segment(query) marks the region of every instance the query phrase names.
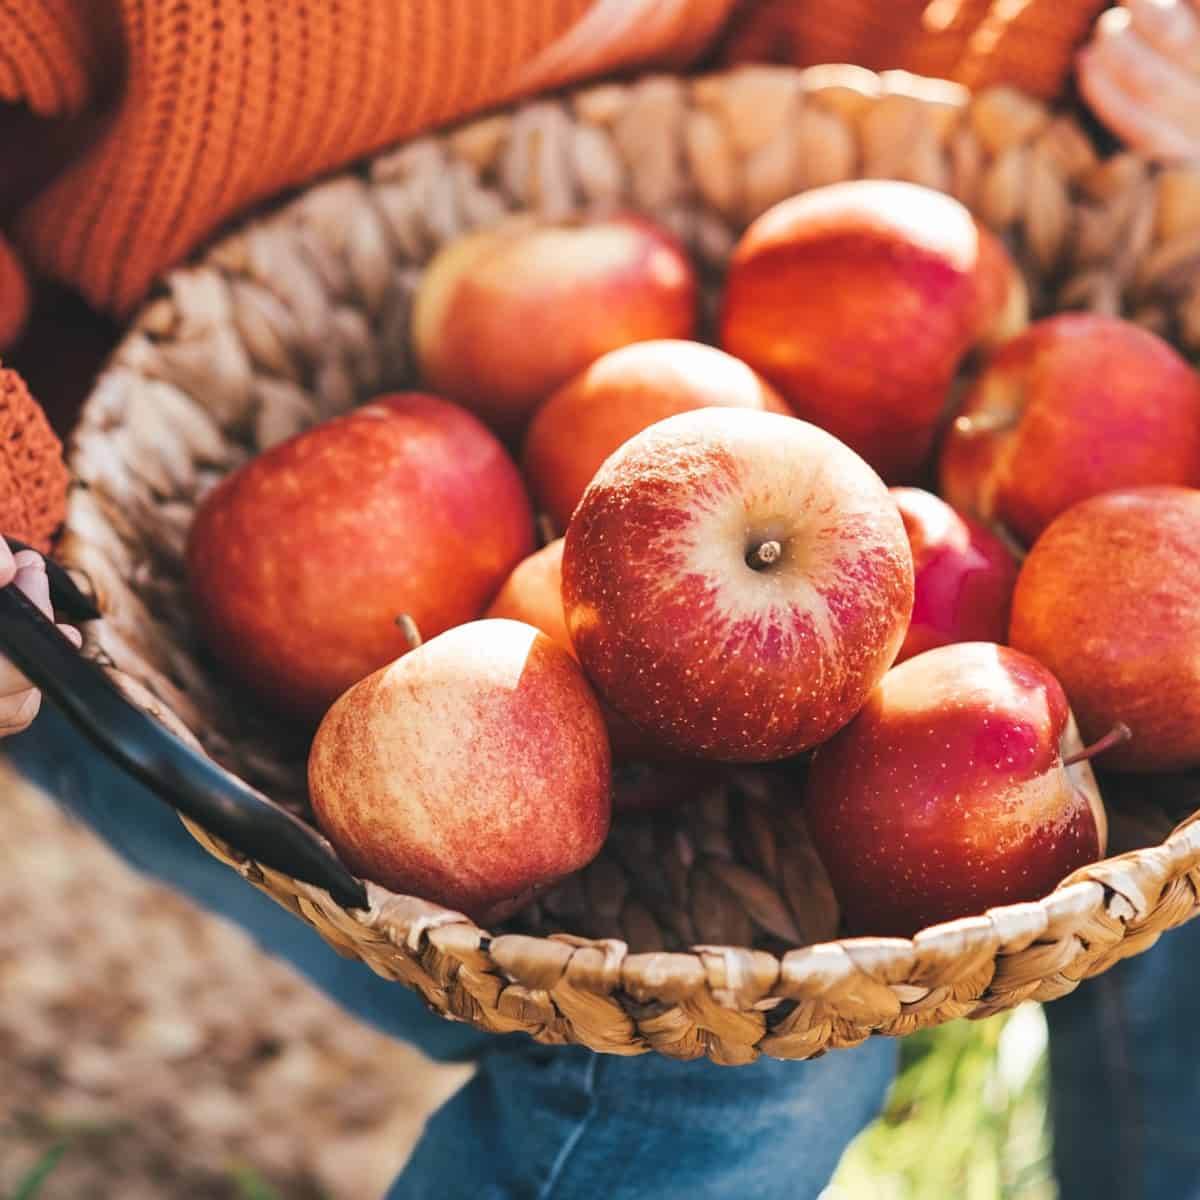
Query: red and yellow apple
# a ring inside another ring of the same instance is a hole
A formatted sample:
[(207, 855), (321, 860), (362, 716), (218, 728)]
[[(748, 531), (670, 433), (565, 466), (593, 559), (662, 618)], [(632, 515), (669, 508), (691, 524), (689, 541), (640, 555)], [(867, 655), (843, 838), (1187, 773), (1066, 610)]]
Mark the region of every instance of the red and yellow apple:
[(932, 923), (983, 913), (988, 907), (1041, 898), (1074, 870), (1103, 856), (1107, 834), (1106, 815), (1089, 761), (1064, 762), (1084, 751), (1062, 688), (1049, 670), (1027, 655), (990, 643), (960, 643), (927, 651), (890, 671), (852, 722), (813, 754), (804, 811), (815, 847), (826, 867), (842, 909), (846, 931), (853, 935), (909, 936)]
[(707, 408), (669, 418), (636, 435), (609, 458), (591, 482), (567, 529), (563, 560), (563, 595), (568, 631), (585, 670), (607, 702), (658, 741), (682, 754), (756, 762), (789, 756), (822, 741), (852, 717), (895, 658), (910, 618), (913, 594), (912, 558), (899, 512), (880, 479), (857, 455), (830, 435), (793, 417), (741, 409)]
[(720, 326), (720, 345), (756, 369), (779, 390), (796, 415), (828, 430), (860, 454), (891, 483), (913, 482), (928, 455), (959, 363), (975, 341), (998, 322), (1009, 302), (994, 244), (981, 251), (980, 229), (966, 208), (950, 196), (913, 184), (895, 181), (857, 180), (803, 192), (773, 207), (751, 224), (735, 249), (730, 262)]
[(716, 348), (686, 340), (656, 340), (632, 344), (605, 354), (551, 396), (536, 412), (524, 440), (522, 466), (537, 508), (548, 515), (557, 531), (565, 530), (572, 512), (598, 468), (613, 451), (654, 422), (687, 411), (716, 405), (790, 414), (788, 406), (754, 370)]
[[(562, 598), (562, 563), (564, 540), (558, 537), (525, 559), (515, 567), (488, 608), (485, 616), (522, 621), (539, 629), (575, 658), (576, 653), (567, 630)], [(608, 731), (613, 757), (623, 761), (637, 757), (655, 759), (670, 755), (603, 700), (598, 699)]]
[(1093, 314), (1063, 314), (1040, 320), (996, 351), (969, 390), (960, 413), (947, 432), (940, 463), (940, 492), (955, 508), (1004, 525), (1025, 544), (1031, 543), (1053, 518), (1078, 501), (1114, 489), (1144, 485), (1200, 485), (1200, 380), (1190, 365), (1160, 337), (1124, 320)]
[(464, 624), (424, 644), (354, 685), (329, 709), (312, 742), (308, 767), (310, 796), (317, 822), (350, 870), (385, 887), (454, 908), (485, 925), (511, 915), (547, 885), (587, 864), (599, 852), (608, 830), (611, 810), (609, 749), (602, 719), (590, 688), (576, 662), (541, 632), (518, 621), (486, 620)]
[(536, 406), (603, 353), (632, 342), (661, 338), (688, 338), (694, 333), (698, 294), (694, 268), (675, 238), (639, 215), (549, 223), (522, 217), (450, 241), (427, 265), (415, 297), (412, 324), (413, 345), (425, 385), (469, 408), (506, 437), (518, 437)]
[(197, 508), (187, 547), (188, 577), (197, 626), (210, 651), (242, 685), (280, 712), (314, 724), (339, 693), (408, 648), (395, 617), (409, 612), (427, 637), (478, 617), (516, 562), (533, 548), (532, 514), (517, 468), (495, 437), (474, 416), (447, 401), (421, 394), (389, 395), (278, 444), (221, 481)]
[(1001, 538), (980, 523), (958, 513), (938, 497), (921, 489), (896, 487), (890, 490), (901, 514), (912, 551), (914, 567), (914, 600), (912, 618), (896, 663), (938, 646), (973, 641), (1002, 642), (1007, 638), (1011, 601), (1019, 567), (1013, 554)]
[(1014, 595), (1009, 643), (1043, 661), (1061, 679), (1085, 738), (1097, 738), (1119, 722), (1129, 727), (1131, 739), (1104, 755), (1105, 766), (1134, 771), (1163, 771), (1200, 766), (1200, 489), (1149, 486), (1106, 493), (1078, 503), (1056, 518), (1039, 537), (1022, 566)]

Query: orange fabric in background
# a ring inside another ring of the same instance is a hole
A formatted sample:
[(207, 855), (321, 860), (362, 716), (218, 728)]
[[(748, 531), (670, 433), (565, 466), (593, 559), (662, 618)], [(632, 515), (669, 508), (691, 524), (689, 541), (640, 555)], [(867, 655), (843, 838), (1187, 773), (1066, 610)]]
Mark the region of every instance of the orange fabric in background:
[[(214, 229), (248, 205), (410, 134), (505, 100), (623, 68), (683, 66), (709, 48), (734, 8), (726, 42), (708, 61), (847, 61), (948, 75), (974, 85), (1001, 78), (1046, 94), (1061, 85), (1076, 45), (1103, 4), (1088, 0), (559, 0), (0, 0), (0, 212), (28, 266), (83, 293), (96, 308), (124, 315), (138, 302), (156, 275), (187, 256)], [(0, 285), (0, 339), (12, 336), (23, 300), (20, 287)], [(9, 258), (0, 254), (0, 277), (15, 278)]]
[[(41, 116), (103, 115), (49, 183), (22, 205), (11, 229), (25, 260), (36, 270), (72, 284), (98, 307), (127, 313), (158, 272), (179, 260), (220, 223), (253, 202), (414, 132), (509, 98), (622, 67), (650, 63), (679, 67), (710, 43), (732, 4), (727, 0), (482, 0), (0, 0), (0, 99), (24, 103)], [(0, 157), (21, 164), (32, 152), (29, 140), (7, 145), (0, 128)], [(8, 173), (0, 167), (0, 209), (13, 207)]]
[(953, 80), (975, 89), (1002, 82), (1046, 99), (1059, 95), (1068, 81), (1075, 51), (1111, 0), (742, 0), (725, 36), (721, 59), (725, 62), (785, 62), (804, 66), (832, 62), (851, 62), (873, 70), (901, 68), (920, 74)]

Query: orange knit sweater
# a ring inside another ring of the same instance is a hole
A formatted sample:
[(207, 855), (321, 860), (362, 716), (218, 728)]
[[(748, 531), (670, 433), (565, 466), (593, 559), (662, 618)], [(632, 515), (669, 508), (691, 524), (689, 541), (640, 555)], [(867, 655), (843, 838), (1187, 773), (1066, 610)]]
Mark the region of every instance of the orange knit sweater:
[[(1044, 94), (1059, 87), (1075, 46), (1101, 6), (1093, 0), (799, 0), (0, 0), (0, 214), (28, 265), (79, 290), (97, 307), (123, 315), (139, 300), (156, 274), (182, 258), (223, 221), (254, 202), (412, 133), (488, 105), (605, 72), (650, 64), (673, 67), (695, 60), (730, 20), (728, 37), (715, 62), (765, 58), (805, 63), (850, 59), (872, 67), (902, 66), (982, 83), (1000, 74)], [(0, 248), (0, 349), (18, 325), (26, 297), (9, 254)]]

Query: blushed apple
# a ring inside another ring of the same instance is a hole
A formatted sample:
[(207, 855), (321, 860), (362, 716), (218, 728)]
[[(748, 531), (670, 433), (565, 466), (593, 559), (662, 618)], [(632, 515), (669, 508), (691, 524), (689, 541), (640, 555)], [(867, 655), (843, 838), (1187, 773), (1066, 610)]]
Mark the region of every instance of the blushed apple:
[(567, 530), (563, 561), (563, 594), (568, 630), (581, 662), (603, 697), (639, 727), (682, 754), (741, 761), (781, 759), (822, 741), (848, 721), (896, 657), (912, 610), (912, 558), (899, 512), (880, 479), (860, 458), (830, 435), (796, 418), (742, 409), (709, 408), (671, 417), (638, 434), (609, 458), (586, 490)]
[(682, 247), (670, 234), (638, 215), (548, 223), (521, 216), (449, 242), (427, 266), (413, 302), (412, 339), (422, 376), (429, 387), (465, 405), (506, 437), (519, 436), (537, 404), (604, 353), (632, 342), (661, 338), (689, 338), (694, 332), (699, 297), (694, 270)]
[(350, 871), (393, 890), (457, 909), (485, 926), (510, 915), (548, 884), (584, 866), (599, 852), (608, 830), (611, 812), (609, 751), (603, 721), (590, 688), (576, 662), (541, 632), (520, 622), (484, 619), (449, 630), (351, 687), (329, 710), (312, 743), (307, 772), (315, 819)]
[(693, 409), (720, 406), (790, 414), (790, 409), (769, 384), (747, 365), (715, 348), (687, 340), (642, 341), (607, 353), (553, 394), (537, 411), (526, 434), (521, 463), (538, 510), (549, 515), (557, 531), (564, 531), (583, 492), (604, 460), (630, 438), (657, 421)]
[(928, 456), (958, 366), (971, 345), (997, 320), (1001, 296), (993, 246), (986, 251), (987, 295), (982, 294), (980, 229), (967, 209), (952, 197), (911, 183), (880, 180), (856, 180), (803, 192), (774, 206), (750, 225), (732, 254), (724, 295), (719, 338), (721, 346), (756, 369), (778, 389), (795, 413), (834, 434), (862, 456), (891, 483), (913, 482)]
[(1041, 319), (995, 352), (968, 392), (960, 413), (948, 431), (940, 460), (941, 493), (955, 508), (1004, 525), (1025, 544), (1030, 544), (1055, 516), (1080, 500), (1114, 489), (1143, 485), (1200, 485), (1200, 380), (1191, 366), (1162, 338), (1127, 321), (1101, 315), (1072, 313)]
[[(539, 629), (575, 658), (577, 655), (567, 630), (562, 597), (562, 575), (563, 539), (558, 537), (528, 557), (516, 566), (490, 605), (484, 616), (522, 621)], [(613, 758), (624, 761), (634, 758), (659, 759), (672, 756), (603, 700), (597, 699), (608, 731)]]
[(843, 912), (846, 932), (856, 935), (911, 936), (923, 927), (955, 918), (981, 914), (990, 907), (1041, 898), (1074, 870), (1104, 855), (1108, 821), (1088, 759), (1067, 763), (1085, 751), (1062, 688), (1049, 670), (1027, 655), (990, 643), (959, 643), (922, 653), (890, 671), (852, 722), (813, 754), (804, 809), (812, 839), (828, 871)]
[(939, 645), (977, 641), (1003, 642), (1007, 637), (1012, 594), (1017, 579), (1018, 563), (1005, 542), (985, 526), (958, 513), (938, 497), (921, 489), (897, 487), (891, 489), (909, 538), (914, 564), (914, 601), (912, 618), (896, 663)]
[(1120, 722), (1133, 732), (1129, 741), (1105, 755), (1104, 765), (1132, 771), (1165, 771), (1200, 766), (1200, 489), (1164, 487), (1118, 490), (1085, 500), (1058, 516), (1039, 537), (1024, 562), (1015, 589), (1009, 641), (1044, 662), (1062, 681), (1085, 738), (1096, 738)]
[(339, 693), (408, 648), (395, 617), (407, 611), (428, 637), (478, 617), (511, 568), (533, 548), (532, 512), (519, 473), (500, 443), (477, 419), (458, 406), (432, 396), (410, 393), (385, 396), (278, 444), (221, 481), (197, 508), (187, 547), (188, 576), (196, 622), (208, 648), (234, 678), (278, 712), (314, 724)]

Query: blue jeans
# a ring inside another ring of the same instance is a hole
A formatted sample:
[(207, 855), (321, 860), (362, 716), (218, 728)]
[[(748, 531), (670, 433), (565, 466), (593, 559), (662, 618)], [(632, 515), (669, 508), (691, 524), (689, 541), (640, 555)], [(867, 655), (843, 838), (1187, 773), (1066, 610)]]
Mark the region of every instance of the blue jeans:
[(406, 1168), (389, 1193), (389, 1200), (571, 1200), (654, 1198), (804, 1200), (822, 1192), (846, 1144), (878, 1113), (895, 1068), (896, 1043), (883, 1038), (803, 1064), (764, 1059), (740, 1068), (718, 1067), (706, 1061), (680, 1063), (651, 1053), (634, 1058), (596, 1055), (580, 1047), (542, 1047), (523, 1035), (498, 1037), (428, 1012), (413, 993), (336, 954), (311, 929), (200, 849), (168, 808), (93, 751), (48, 703), (31, 729), (3, 744), (20, 770), (108, 841), (125, 859), (247, 930), (264, 950), (286, 960), (353, 1015), (420, 1048), (434, 1060), (476, 1062), (473, 1078), (434, 1115)]
[(1049, 1028), (1055, 1158), (1062, 1200), (1200, 1200), (1200, 993), (1197, 988), (1200, 959), (1200, 919), (1164, 935), (1152, 949), (1123, 962), (1045, 1008)]

